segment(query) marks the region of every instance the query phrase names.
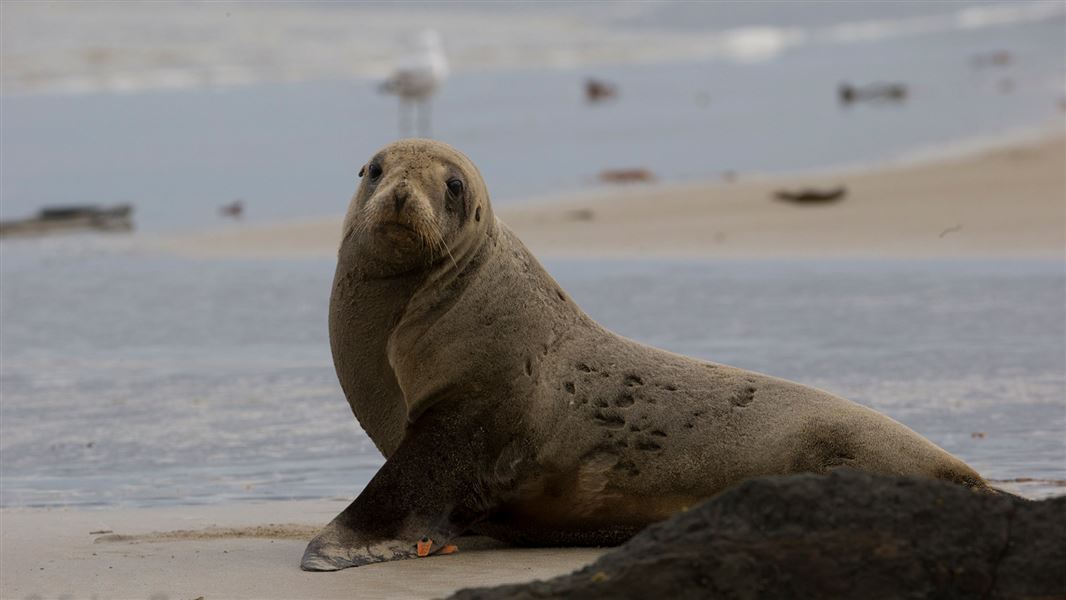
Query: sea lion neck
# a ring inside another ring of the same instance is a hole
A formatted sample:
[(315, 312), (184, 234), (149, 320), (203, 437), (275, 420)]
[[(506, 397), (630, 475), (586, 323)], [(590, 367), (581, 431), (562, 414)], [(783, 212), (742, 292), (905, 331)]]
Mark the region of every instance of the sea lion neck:
[[(329, 323), (331, 347), (340, 382), (353, 413), (384, 456), (391, 456), (402, 440), (409, 415), (404, 393), (397, 381), (389, 351), (390, 341), (401, 323), (431, 323), (434, 315), (439, 315), (449, 299), (458, 297), (467, 281), (472, 279), (494, 243), (496, 227), (487, 227), (484, 235), (463, 237), (443, 256), (427, 266), (404, 273), (383, 275), (372, 267), (367, 269), (365, 257), (355, 245), (341, 244), (330, 304)], [(432, 292), (433, 282), (443, 286), (439, 295)]]
[(548, 345), (581, 322), (583, 314), (575, 304), (560, 299), (557, 285), (513, 233), (497, 221), (492, 233), (468, 253), (456, 258), (456, 265), (433, 272), (415, 292), (387, 342), (388, 359), (407, 405), (408, 419), (413, 421), (428, 407), (439, 401), (453, 397), (463, 402), (470, 402), (490, 389), (494, 397), (507, 397), (506, 391), (491, 382), (515, 379), (507, 371), (523, 369), (521, 363), (501, 359), (523, 347), (538, 348)]
[(393, 327), (400, 319), (407, 302), (425, 276), (421, 272), (389, 277), (370, 277), (352, 249), (342, 246), (333, 283), (329, 312), (330, 345), (339, 380), (353, 413), (384, 456), (390, 456), (399, 445), (403, 437), (406, 414), (403, 397), (386, 357), (386, 345)]
[(430, 328), (434, 322), (454, 307), (471, 285), (476, 283), (478, 274), (491, 260), (496, 244), (496, 227), (491, 227), (483, 235), (465, 236), (441, 258), (419, 274), (419, 283), (411, 291), (411, 296), (407, 298), (399, 319), (394, 323), (393, 334), (400, 328), (411, 330)]

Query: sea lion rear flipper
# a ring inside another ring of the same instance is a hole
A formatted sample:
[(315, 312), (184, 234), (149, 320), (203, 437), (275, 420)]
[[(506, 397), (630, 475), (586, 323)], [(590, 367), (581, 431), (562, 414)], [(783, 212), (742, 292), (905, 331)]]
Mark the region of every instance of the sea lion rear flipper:
[(312, 571), (330, 571), (379, 562), (454, 552), (454, 547), (449, 542), (460, 535), (485, 514), (486, 502), (477, 495), (473, 467), (487, 454), (484, 440), (476, 435), (454, 433), (427, 415), (414, 425), (399, 447), (356, 499), (312, 540), (305, 551), (301, 564), (302, 569)]

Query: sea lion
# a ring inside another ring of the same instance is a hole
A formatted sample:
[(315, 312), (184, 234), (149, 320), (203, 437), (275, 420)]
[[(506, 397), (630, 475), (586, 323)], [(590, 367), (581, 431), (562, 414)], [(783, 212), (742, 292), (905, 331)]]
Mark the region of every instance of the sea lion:
[(642, 528), (755, 475), (826, 471), (843, 466), (883, 473), (942, 478), (982, 490), (987, 485), (973, 469), (896, 421), (850, 401), (788, 381), (649, 347), (607, 331), (582, 311), (493, 212), (486, 187), (474, 163), (452, 147), (434, 140), (410, 139), (390, 144), (375, 154), (361, 170), (362, 181), (345, 218), (330, 306), (330, 340), (339, 379), (356, 418), (388, 460), (357, 498), (310, 542), (301, 563), (305, 570), (329, 570), (449, 551), (456, 538), (469, 530), (517, 543), (545, 545), (604, 545), (620, 543)]

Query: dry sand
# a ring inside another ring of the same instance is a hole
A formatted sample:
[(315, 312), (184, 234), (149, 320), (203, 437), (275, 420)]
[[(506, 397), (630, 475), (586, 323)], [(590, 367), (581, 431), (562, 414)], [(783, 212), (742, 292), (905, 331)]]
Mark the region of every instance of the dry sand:
[[(1005, 258), (1063, 258), (1066, 253), (1066, 138), (1058, 136), (973, 155), (923, 164), (770, 178), (740, 175), (736, 182), (654, 185), (638, 184), (554, 199), (497, 206), (497, 213), (539, 257), (617, 257), (766, 258), (798, 257), (905, 258), (996, 257)], [(186, 255), (257, 257), (334, 257), (342, 218), (336, 218), (248, 227), (167, 238), (164, 246)], [(798, 206), (773, 199), (775, 190), (830, 187), (846, 185), (848, 195), (836, 205)]]
[[(741, 176), (739, 182), (674, 185), (642, 185), (547, 201), (500, 207), (499, 213), (539, 256), (816, 257), (1063, 257), (1066, 243), (1066, 139), (1059, 137), (973, 156), (922, 165), (760, 180)], [(343, 508), (343, 502), (326, 500), (175, 508), (75, 510), (0, 509), (0, 597), (151, 598), (436, 598), (462, 587), (531, 580), (569, 572), (595, 559), (603, 551), (590, 549), (509, 549), (464, 539), (459, 554), (368, 566), (336, 573), (303, 573), (297, 566), (307, 538)], [(187, 255), (261, 257), (334, 256), (341, 216), (334, 219), (243, 228), (166, 238), (164, 247)], [(848, 196), (839, 205), (799, 207), (771, 199), (774, 189), (839, 185), (847, 185)]]
[(604, 550), (590, 549), (507, 549), (481, 537), (459, 540), (460, 551), (451, 555), (365, 566), (334, 573), (309, 573), (299, 570), (299, 559), (313, 532), (345, 507), (346, 502), (323, 500), (233, 504), (202, 507), (79, 509), (0, 509), (0, 598), (133, 598), (169, 600), (260, 598), (436, 598), (461, 588), (533, 580), (571, 572), (597, 558)]

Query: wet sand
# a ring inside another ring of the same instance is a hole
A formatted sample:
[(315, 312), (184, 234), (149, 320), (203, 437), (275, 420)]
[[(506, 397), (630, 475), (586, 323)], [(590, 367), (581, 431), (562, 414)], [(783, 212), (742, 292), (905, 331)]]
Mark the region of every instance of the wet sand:
[[(1066, 137), (1054, 137), (958, 158), (939, 160), (923, 164), (778, 177), (739, 174), (733, 182), (718, 181), (690, 184), (635, 184), (578, 195), (499, 205), (496, 212), (540, 257), (845, 258), (1064, 258), (1066, 241)], [(161, 241), (166, 248), (185, 255), (209, 257), (334, 257), (342, 219), (334, 218), (254, 226), (168, 237)], [(800, 206), (775, 199), (777, 190), (827, 189), (845, 185), (848, 194), (838, 203)]]
[(0, 597), (143, 598), (182, 600), (232, 598), (437, 598), (461, 588), (524, 581), (567, 573), (594, 560), (604, 551), (595, 549), (506, 549), (485, 538), (462, 539), (457, 554), (373, 565), (332, 573), (307, 573), (298, 568), (304, 547), (316, 529), (344, 508), (345, 502), (323, 500), (233, 504), (195, 507), (113, 508), (94, 510), (36, 509), (1, 509), (3, 570), (0, 586)]

